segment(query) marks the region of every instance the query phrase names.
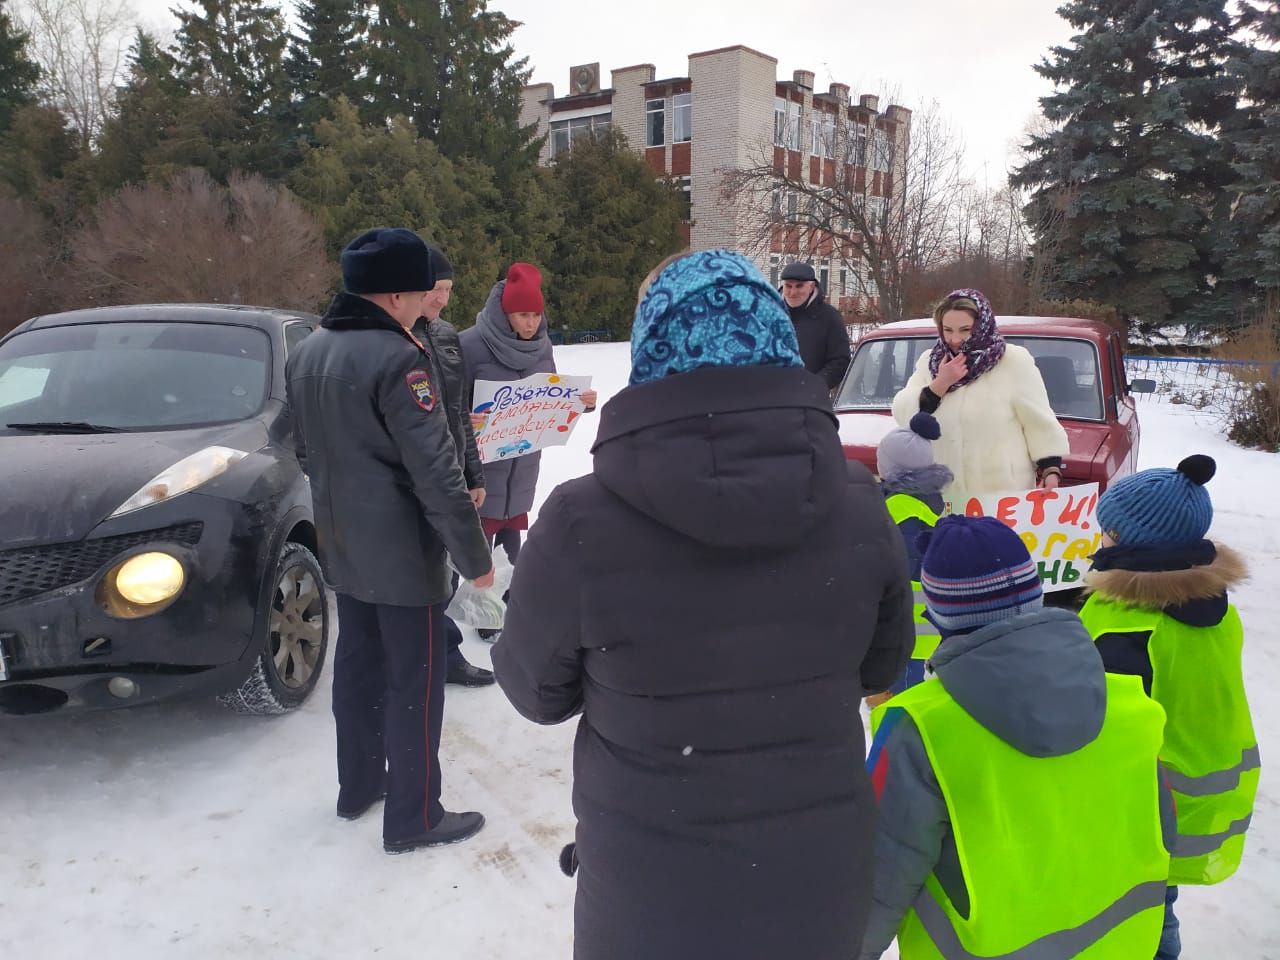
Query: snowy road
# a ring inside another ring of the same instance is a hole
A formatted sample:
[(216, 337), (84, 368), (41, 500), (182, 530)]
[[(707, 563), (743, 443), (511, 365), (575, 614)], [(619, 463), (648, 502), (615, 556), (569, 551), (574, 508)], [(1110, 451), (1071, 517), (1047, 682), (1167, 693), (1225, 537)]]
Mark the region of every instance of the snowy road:
[[(489, 823), (478, 839), (459, 846), (392, 858), (381, 852), (379, 816), (348, 824), (334, 818), (333, 734), (326, 680), (312, 701), (296, 715), (264, 720), (230, 716), (209, 703), (166, 705), (93, 715), (0, 721), (0, 958), (332, 958), (404, 957), (566, 959), (571, 953), (573, 883), (559, 873), (555, 856), (573, 832), (569, 798), (572, 728), (537, 728), (518, 719), (497, 690), (449, 690), (442, 755), (447, 806), (484, 811)], [(1187, 959), (1280, 960), (1280, 750), (1280, 702), (1274, 695), (1280, 675), (1280, 457), (1235, 449), (1189, 409), (1144, 399), (1142, 466), (1172, 465), (1189, 453), (1206, 452), (1219, 459), (1219, 475), (1210, 485), (1218, 512), (1212, 535), (1241, 549), (1254, 565), (1254, 580), (1235, 596), (1246, 625), (1246, 670), (1263, 756), (1262, 790), (1241, 873), (1218, 888), (1185, 890), (1179, 904)], [(629, 362), (626, 344), (557, 349), (562, 373), (593, 374), (604, 400), (624, 384)], [(589, 471), (594, 424), (588, 421), (565, 449), (544, 455), (542, 496), (558, 481)], [(487, 646), (471, 638), (464, 649), (474, 662), (487, 663)]]

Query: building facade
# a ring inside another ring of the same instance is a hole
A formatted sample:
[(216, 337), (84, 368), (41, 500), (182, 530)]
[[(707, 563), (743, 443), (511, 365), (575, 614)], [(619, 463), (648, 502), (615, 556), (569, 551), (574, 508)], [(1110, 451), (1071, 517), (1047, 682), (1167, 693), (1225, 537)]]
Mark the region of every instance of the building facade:
[(848, 85), (833, 82), (825, 93), (816, 91), (813, 72), (797, 70), (789, 81), (777, 78), (777, 59), (741, 45), (688, 55), (688, 76), (658, 79), (654, 65), (644, 64), (612, 70), (608, 87), (602, 84), (599, 63), (571, 68), (569, 93), (559, 97), (551, 83), (526, 86), (520, 122), (545, 136), (541, 160), (548, 163), (579, 141), (611, 128), (621, 131), (657, 174), (671, 178), (688, 199), (688, 240), (694, 249), (729, 247), (747, 252), (776, 283), (781, 265), (798, 258), (813, 263), (830, 300), (851, 318), (875, 314), (878, 292), (857, 249), (820, 230), (796, 228), (796, 211), (805, 199), (795, 191), (776, 189), (767, 204), (726, 189), (726, 175), (734, 171), (772, 169), (813, 188), (864, 192), (870, 209), (902, 199), (912, 112), (892, 104), (881, 113), (877, 96), (865, 95), (853, 102)]

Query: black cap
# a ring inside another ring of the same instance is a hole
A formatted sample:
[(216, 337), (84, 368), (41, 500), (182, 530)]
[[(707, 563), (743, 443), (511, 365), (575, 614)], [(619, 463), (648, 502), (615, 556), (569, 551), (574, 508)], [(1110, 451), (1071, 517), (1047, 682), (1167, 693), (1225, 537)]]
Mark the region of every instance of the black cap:
[(794, 262), (787, 265), (783, 270), (781, 274), (781, 280), (802, 281), (806, 281), (817, 282), (817, 277), (811, 264), (802, 262)]
[(349, 243), (341, 254), (340, 263), (344, 286), (352, 294), (419, 292), (433, 289), (435, 275), (426, 243), (413, 231), (402, 228), (375, 228), (362, 234)]
[(453, 279), (453, 267), (451, 261), (439, 247), (429, 244), (428, 247), (431, 261), (434, 271), (436, 281)]

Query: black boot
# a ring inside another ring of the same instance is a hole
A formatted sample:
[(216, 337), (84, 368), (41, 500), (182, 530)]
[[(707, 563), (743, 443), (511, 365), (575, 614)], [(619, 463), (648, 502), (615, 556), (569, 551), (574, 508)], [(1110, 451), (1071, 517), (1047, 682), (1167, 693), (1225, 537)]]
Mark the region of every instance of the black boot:
[(385, 799), (386, 795), (385, 779), (381, 790), (373, 797), (363, 803), (351, 806), (345, 806), (340, 799), (336, 809), (337, 816), (341, 819), (351, 821), (359, 819), (375, 804)]
[(421, 848), (445, 845), (464, 841), (478, 833), (485, 823), (483, 815), (477, 812), (445, 812), (441, 820), (434, 828), (420, 835), (400, 840), (384, 840), (384, 851), (389, 854), (400, 854)]
[(449, 651), (446, 683), (469, 687), (481, 687), (490, 685), (495, 682), (495, 677), (492, 671), (476, 666), (467, 661), (459, 649), (454, 649)]

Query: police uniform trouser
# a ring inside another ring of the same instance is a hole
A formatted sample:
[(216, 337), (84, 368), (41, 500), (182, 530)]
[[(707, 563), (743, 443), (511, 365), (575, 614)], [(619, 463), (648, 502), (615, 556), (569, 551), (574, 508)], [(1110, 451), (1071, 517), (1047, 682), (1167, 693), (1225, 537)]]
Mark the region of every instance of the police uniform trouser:
[(341, 594), (337, 596), (339, 631), (333, 670), (333, 709), (336, 725), (340, 808), (360, 808), (386, 790), (383, 830), (384, 840), (401, 840), (419, 836), (439, 823), (443, 813), (438, 755), (443, 712), (447, 659), (443, 606), (411, 607), (369, 604)]

